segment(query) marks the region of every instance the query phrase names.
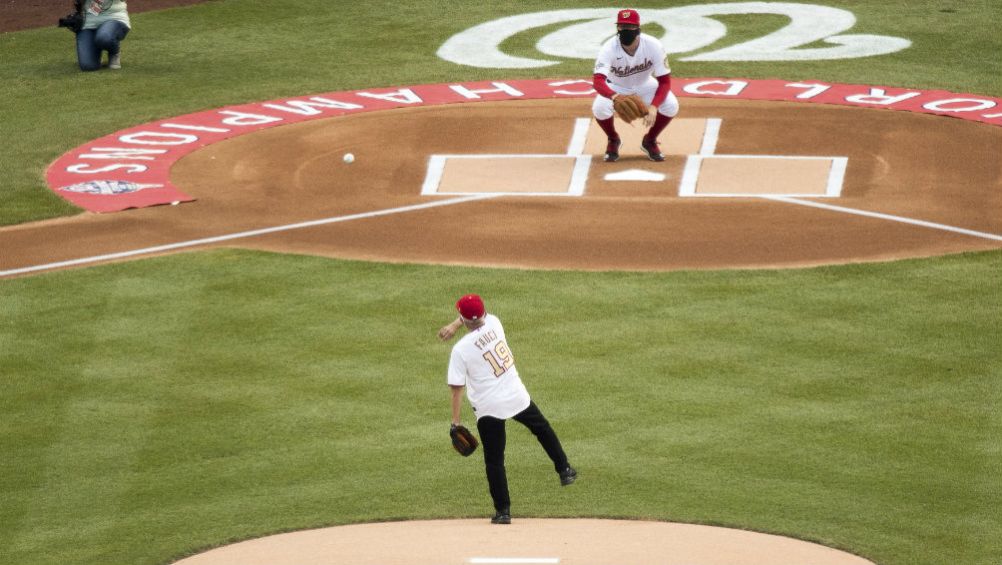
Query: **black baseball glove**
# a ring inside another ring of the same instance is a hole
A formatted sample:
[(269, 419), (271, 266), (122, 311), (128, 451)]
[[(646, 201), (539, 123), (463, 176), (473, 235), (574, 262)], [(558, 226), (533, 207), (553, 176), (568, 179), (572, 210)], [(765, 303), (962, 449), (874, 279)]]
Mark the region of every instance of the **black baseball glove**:
[(453, 446), (458, 453), (465, 457), (467, 457), (474, 453), (479, 443), (476, 437), (464, 426), (453, 424), (450, 429), (450, 436)]

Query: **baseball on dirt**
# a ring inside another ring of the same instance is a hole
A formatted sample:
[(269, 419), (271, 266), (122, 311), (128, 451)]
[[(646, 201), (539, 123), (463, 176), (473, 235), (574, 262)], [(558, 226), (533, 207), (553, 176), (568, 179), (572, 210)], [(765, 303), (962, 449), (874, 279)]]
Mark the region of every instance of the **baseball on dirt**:
[(343, 161), (348, 164), (354, 162), (355, 158), (353, 154), (351, 153), (345, 153), (343, 157)]

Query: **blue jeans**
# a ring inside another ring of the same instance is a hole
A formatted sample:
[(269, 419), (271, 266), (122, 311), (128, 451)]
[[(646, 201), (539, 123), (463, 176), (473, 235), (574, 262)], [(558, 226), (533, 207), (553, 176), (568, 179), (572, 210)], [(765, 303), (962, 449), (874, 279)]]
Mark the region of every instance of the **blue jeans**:
[(129, 29), (124, 23), (117, 21), (107, 21), (95, 29), (86, 29), (79, 32), (76, 37), (77, 54), (79, 66), (82, 71), (95, 71), (100, 69), (102, 51), (108, 51), (109, 57), (118, 53), (120, 49), (120, 42), (128, 35)]

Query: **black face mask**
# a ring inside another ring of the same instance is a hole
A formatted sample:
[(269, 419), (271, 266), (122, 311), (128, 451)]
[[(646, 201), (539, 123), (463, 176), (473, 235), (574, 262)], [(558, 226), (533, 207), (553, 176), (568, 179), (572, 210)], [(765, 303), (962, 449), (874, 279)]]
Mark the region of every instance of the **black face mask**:
[(636, 39), (640, 33), (639, 29), (623, 29), (618, 31), (618, 34), (621, 44), (625, 46), (632, 44)]

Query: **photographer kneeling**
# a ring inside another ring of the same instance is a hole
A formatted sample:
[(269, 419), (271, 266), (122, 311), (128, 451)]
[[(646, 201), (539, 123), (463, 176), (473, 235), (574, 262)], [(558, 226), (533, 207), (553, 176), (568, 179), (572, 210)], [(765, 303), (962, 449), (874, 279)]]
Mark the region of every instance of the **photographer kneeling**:
[(79, 66), (82, 71), (95, 71), (100, 69), (102, 52), (108, 51), (108, 68), (113, 69), (121, 69), (120, 43), (130, 31), (131, 25), (125, 0), (75, 0), (74, 5), (76, 12), (59, 20), (59, 26), (68, 28), (76, 34), (77, 53)]

